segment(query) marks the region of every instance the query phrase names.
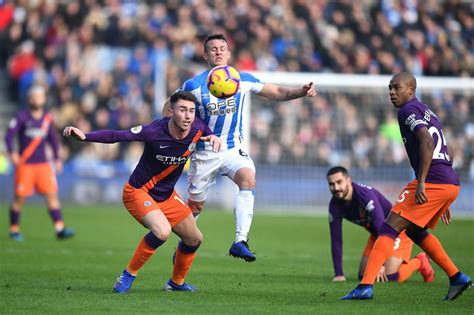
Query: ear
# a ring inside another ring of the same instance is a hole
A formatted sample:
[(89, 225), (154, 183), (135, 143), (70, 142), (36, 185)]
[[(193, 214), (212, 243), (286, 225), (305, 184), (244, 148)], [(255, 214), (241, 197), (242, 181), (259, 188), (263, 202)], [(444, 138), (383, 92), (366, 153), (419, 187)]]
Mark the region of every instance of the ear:
[(167, 117), (171, 117), (173, 112), (173, 111), (171, 107), (171, 106), (167, 109), (166, 114)]
[(209, 60), (209, 56), (205, 51), (202, 56), (205, 61), (208, 61)]

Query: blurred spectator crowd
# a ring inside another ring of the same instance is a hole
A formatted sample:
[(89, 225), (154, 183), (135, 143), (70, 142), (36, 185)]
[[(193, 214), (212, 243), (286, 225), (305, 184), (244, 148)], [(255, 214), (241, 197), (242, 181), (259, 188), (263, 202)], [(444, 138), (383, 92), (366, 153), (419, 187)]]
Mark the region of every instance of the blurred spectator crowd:
[[(58, 129), (74, 124), (86, 131), (97, 129), (124, 129), (134, 125), (143, 124), (158, 116), (154, 84), (157, 70), (166, 69), (165, 81), (167, 94), (171, 93), (193, 74), (193, 70), (204, 68), (202, 40), (211, 33), (225, 33), (234, 53), (233, 64), (241, 71), (279, 71), (390, 74), (406, 70), (418, 75), (464, 77), (474, 77), (474, 7), (469, 1), (405, 0), (236, 0), (232, 1), (176, 0), (85, 0), (71, 1), (49, 0), (0, 0), (0, 68), (8, 73), (9, 97), (19, 108), (25, 106), (25, 93), (33, 83), (42, 84), (48, 89), (48, 106), (55, 116)], [(296, 137), (304, 146), (294, 146), (284, 163), (327, 163), (330, 152), (336, 152), (342, 162), (350, 158), (353, 164), (363, 167), (371, 165), (403, 163), (402, 152), (374, 148), (389, 148), (396, 140), (390, 139), (395, 123), (393, 113), (367, 97), (360, 95), (353, 99), (344, 94), (333, 91), (311, 100), (296, 100), (298, 112), (295, 116), (295, 109), (261, 100), (261, 113), (253, 116), (253, 134), (256, 140), (252, 150), (258, 163), (275, 163)], [(141, 149), (138, 145), (85, 146), (67, 142), (64, 149), (66, 156), (78, 156), (82, 159), (135, 160)], [(446, 94), (432, 100), (436, 110), (442, 110), (442, 115), (454, 121), (472, 118), (472, 99)], [(375, 105), (365, 107), (371, 111), (363, 112), (356, 109), (358, 102)], [(452, 127), (453, 137), (467, 131)], [(331, 128), (335, 119), (341, 121), (337, 128)], [(373, 146), (372, 136), (381, 135)], [(265, 133), (274, 136), (265, 140)]]
[[(388, 100), (386, 89), (358, 90), (341, 92), (331, 89), (319, 93), (317, 98), (306, 98), (291, 101), (290, 106), (287, 102), (273, 103), (265, 99), (256, 97), (252, 99), (251, 128), (252, 132), (251, 155), (257, 163), (280, 165), (306, 165), (331, 166), (341, 164), (351, 168), (369, 169), (373, 167), (388, 168), (402, 166), (408, 170), (408, 161), (400, 133), (395, 110)], [(418, 97), (432, 108), (443, 123), (443, 132), (449, 144), (450, 154), (454, 161), (454, 166), (459, 172), (463, 180), (474, 180), (474, 95), (465, 95), (449, 91), (425, 90)]]

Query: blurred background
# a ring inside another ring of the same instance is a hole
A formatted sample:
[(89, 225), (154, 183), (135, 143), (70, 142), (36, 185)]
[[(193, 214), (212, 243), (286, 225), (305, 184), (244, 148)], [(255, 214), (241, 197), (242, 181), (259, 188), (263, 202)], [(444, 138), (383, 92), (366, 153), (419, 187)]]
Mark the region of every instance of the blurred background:
[[(325, 213), (330, 197), (325, 176), (328, 167), (340, 164), (349, 167), (354, 181), (373, 185), (393, 200), (406, 183), (413, 177), (400, 136), (395, 111), (389, 101), (387, 85), (392, 74), (402, 71), (413, 72), (422, 83), (418, 96), (435, 111), (443, 123), (445, 136), (454, 153), (454, 165), (462, 180), (461, 194), (453, 207), (454, 215), (474, 215), (474, 23), (474, 5), (471, 1), (363, 0), (346, 1), (304, 0), (247, 0), (231, 1), (175, 0), (159, 1), (119, 0), (0, 0), (0, 203), (9, 203), (13, 193), (13, 170), (7, 159), (3, 139), (8, 122), (25, 104), (26, 91), (33, 83), (43, 85), (48, 91), (48, 110), (53, 113), (58, 131), (71, 124), (87, 131), (99, 129), (125, 129), (160, 118), (163, 101), (187, 79), (205, 69), (202, 42), (211, 33), (225, 33), (233, 51), (232, 65), (241, 71), (249, 71), (265, 82), (302, 84), (313, 80), (318, 89), (318, 97), (279, 103), (255, 96), (248, 102), (247, 121), (250, 131), (247, 145), (257, 166), (256, 211), (309, 212)], [(138, 143), (105, 145), (79, 143), (63, 139), (62, 153), (66, 162), (64, 171), (59, 177), (61, 199), (64, 203), (97, 204), (111, 203), (121, 207), (121, 189), (140, 156), (142, 148)], [(210, 193), (210, 205), (231, 211), (234, 186), (227, 180), (220, 179)], [(183, 175), (178, 190), (186, 197), (186, 179)], [(375, 82), (371, 88), (363, 82)]]

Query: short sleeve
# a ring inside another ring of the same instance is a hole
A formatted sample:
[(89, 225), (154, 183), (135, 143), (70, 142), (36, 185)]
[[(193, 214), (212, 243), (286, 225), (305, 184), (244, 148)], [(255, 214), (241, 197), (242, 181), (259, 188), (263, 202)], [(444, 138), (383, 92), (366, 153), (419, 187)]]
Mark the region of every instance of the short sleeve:
[(248, 87), (248, 91), (252, 93), (256, 94), (260, 93), (264, 86), (264, 83), (249, 73), (243, 72), (240, 73), (241, 79), (241, 84)]
[(416, 133), (417, 130), (428, 125), (424, 118), (424, 113), (420, 109), (415, 106), (411, 105), (406, 105), (400, 108), (398, 117), (399, 119), (399, 123), (409, 128), (412, 133)]

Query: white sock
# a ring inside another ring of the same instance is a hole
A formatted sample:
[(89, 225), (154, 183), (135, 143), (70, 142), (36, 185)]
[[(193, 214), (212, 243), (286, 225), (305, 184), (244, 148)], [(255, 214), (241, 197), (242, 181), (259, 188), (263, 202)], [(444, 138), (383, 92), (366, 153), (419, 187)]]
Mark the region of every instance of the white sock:
[(236, 237), (235, 241), (238, 242), (243, 241), (247, 241), (250, 228), (252, 223), (254, 202), (254, 190), (240, 190), (236, 198), (235, 206), (236, 228)]

